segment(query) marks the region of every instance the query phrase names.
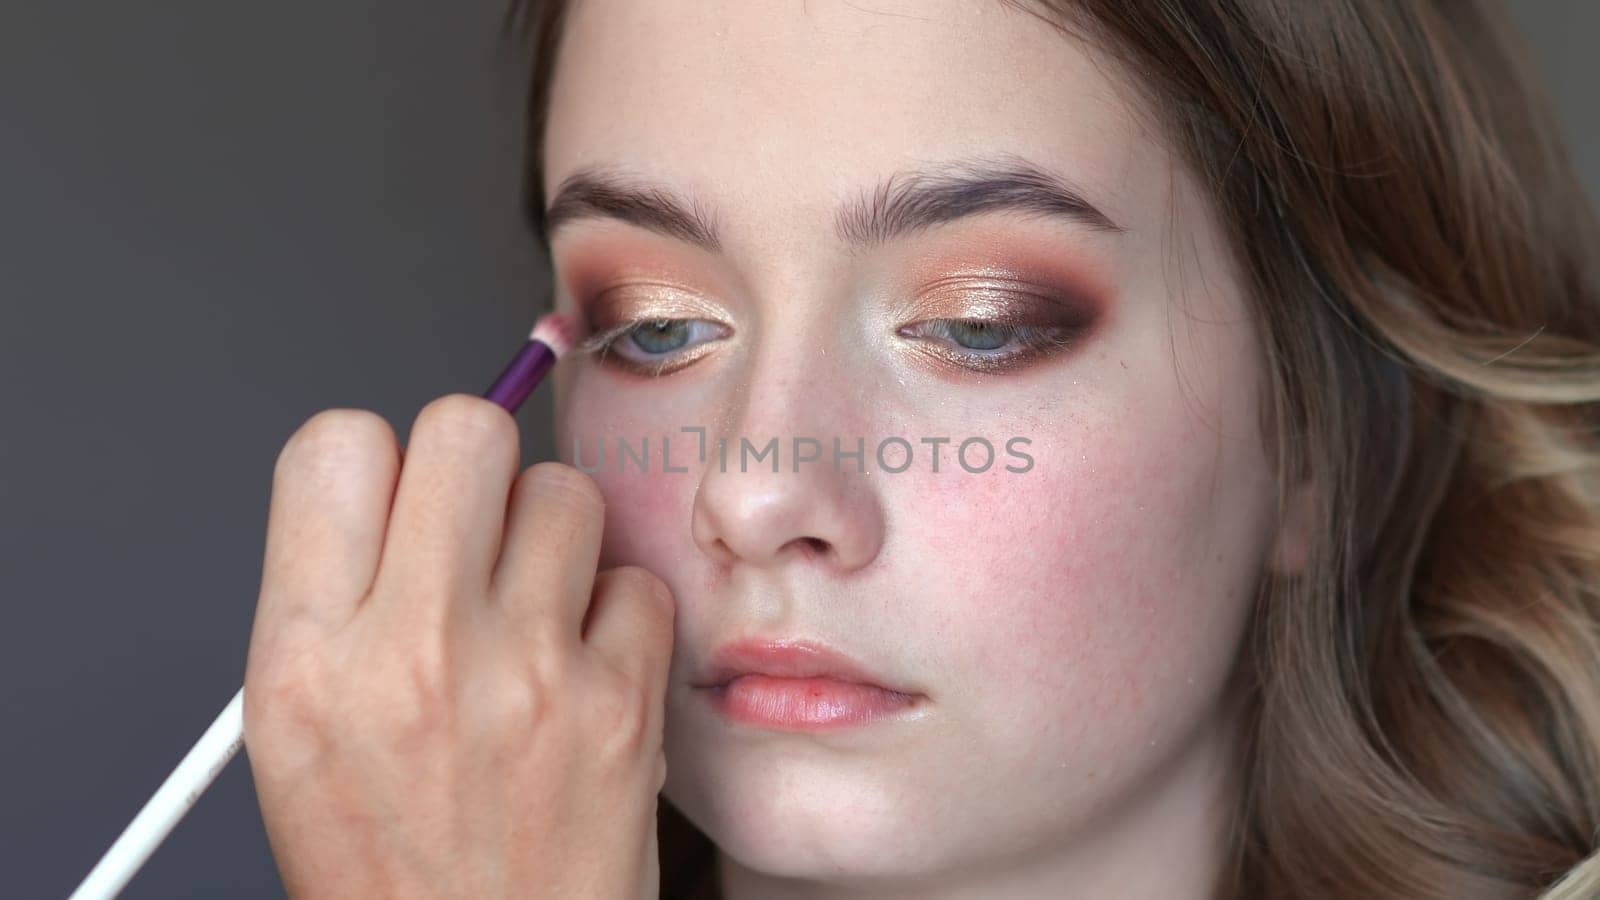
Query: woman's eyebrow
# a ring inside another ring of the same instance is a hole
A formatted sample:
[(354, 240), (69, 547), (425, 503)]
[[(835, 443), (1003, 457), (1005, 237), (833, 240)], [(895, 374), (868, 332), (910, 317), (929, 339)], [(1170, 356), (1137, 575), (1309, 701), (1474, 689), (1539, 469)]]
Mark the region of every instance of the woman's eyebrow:
[[(1097, 230), (1118, 233), (1124, 230), (1090, 202), (1069, 182), (1018, 156), (961, 159), (933, 168), (896, 172), (836, 212), (834, 229), (840, 241), (854, 251), (904, 236), (928, 227), (987, 212), (1007, 211), (1056, 217)], [(566, 224), (583, 219), (606, 218), (627, 222), (716, 253), (722, 250), (715, 218), (697, 202), (687, 202), (671, 189), (613, 167), (590, 166), (580, 169), (563, 181), (543, 218), (546, 240)]]

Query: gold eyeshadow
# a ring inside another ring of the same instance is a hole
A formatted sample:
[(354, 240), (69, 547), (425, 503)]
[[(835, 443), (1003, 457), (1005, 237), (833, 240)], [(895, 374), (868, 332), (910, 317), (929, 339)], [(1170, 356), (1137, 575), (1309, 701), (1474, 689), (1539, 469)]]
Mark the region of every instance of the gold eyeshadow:
[(1078, 328), (1087, 324), (1091, 317), (1090, 311), (1061, 291), (1018, 277), (1008, 269), (977, 269), (942, 276), (926, 283), (908, 295), (897, 308), (897, 316), (905, 321), (933, 318), (983, 320), (1007, 325), (1042, 324)]
[(579, 298), (579, 304), (590, 327), (595, 330), (603, 330), (629, 320), (675, 318), (722, 318), (721, 310), (695, 293), (675, 283), (664, 281), (631, 281), (601, 289), (588, 298)]
[[(928, 280), (910, 280), (891, 311), (898, 335), (909, 339), (908, 348), (929, 360), (939, 372), (950, 376), (997, 375), (1021, 370), (1051, 358), (1086, 335), (1094, 319), (1093, 305), (1082, 302), (1069, 292), (1017, 274), (1017, 269), (1000, 266), (975, 266), (946, 271)], [(990, 337), (1003, 336), (1012, 349), (1003, 353), (969, 347), (936, 334), (941, 332), (953, 337), (956, 331), (976, 328), (986, 330)]]
[[(963, 269), (894, 291), (889, 313), (909, 352), (917, 352), (944, 371), (965, 374), (1001, 373), (1028, 367), (1084, 335), (1095, 318), (1094, 307), (1067, 292), (1018, 276), (1014, 269), (988, 266)], [(579, 353), (595, 353), (603, 363), (634, 374), (655, 378), (683, 369), (716, 349), (720, 337), (661, 354), (659, 362), (646, 362), (610, 351), (633, 331), (654, 321), (690, 319), (728, 332), (727, 312), (701, 294), (667, 279), (646, 277), (612, 282), (587, 297), (577, 298), (590, 334), (576, 349)], [(928, 335), (928, 330), (949, 332), (953, 329), (994, 328), (1014, 350), (996, 353)]]
[(655, 320), (703, 320), (722, 325), (722, 311), (698, 295), (672, 282), (653, 280), (633, 280), (598, 290), (591, 298), (578, 298), (590, 334), (574, 348), (576, 353), (594, 354), (625, 370), (651, 376), (670, 374), (696, 361), (712, 349), (714, 342), (701, 343), (697, 348), (664, 356), (659, 364), (646, 364), (607, 352), (615, 343), (637, 327)]

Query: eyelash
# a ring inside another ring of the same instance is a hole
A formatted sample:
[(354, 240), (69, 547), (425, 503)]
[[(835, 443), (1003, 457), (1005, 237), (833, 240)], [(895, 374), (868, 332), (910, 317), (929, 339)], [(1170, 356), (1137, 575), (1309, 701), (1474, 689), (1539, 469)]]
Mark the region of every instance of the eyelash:
[(931, 347), (925, 350), (945, 362), (982, 372), (1000, 372), (1018, 368), (1024, 363), (1069, 345), (1072, 341), (1073, 329), (1059, 324), (1042, 325), (1002, 323), (990, 320), (963, 318), (926, 319), (901, 328), (897, 333), (927, 341), (929, 330), (952, 341), (951, 332), (957, 328), (979, 328), (1001, 335), (1006, 343), (1001, 346), (1016, 344), (1016, 349), (1007, 350), (965, 347), (959, 344)]
[[(578, 353), (596, 353), (603, 363), (620, 342), (645, 326), (678, 325), (684, 323), (724, 328), (720, 324), (701, 319), (667, 318), (651, 318), (630, 320), (600, 332), (584, 340), (575, 348)], [(657, 377), (676, 371), (690, 364), (709, 351), (704, 349), (692, 350), (679, 350), (660, 355), (655, 362), (644, 362), (619, 355), (620, 362), (615, 363), (623, 368)], [(702, 348), (710, 347), (716, 341), (708, 341), (695, 346)]]
[[(941, 339), (947, 342), (924, 350), (943, 362), (981, 372), (999, 372), (1015, 368), (1024, 362), (1070, 344), (1074, 329), (1063, 325), (1014, 324), (967, 318), (941, 318), (924, 320), (899, 328), (896, 333), (930, 343)], [(591, 336), (577, 346), (577, 352), (598, 354), (603, 362), (619, 344), (645, 326), (668, 327), (704, 325), (726, 330), (721, 324), (700, 319), (661, 318), (630, 320)], [(656, 377), (674, 372), (692, 363), (710, 350), (703, 350), (715, 343), (720, 338), (660, 354), (653, 362), (633, 359), (618, 353), (616, 366)], [(965, 347), (954, 341), (952, 331), (959, 328), (979, 328), (1000, 335), (1005, 342), (996, 348)], [(1015, 349), (1001, 349), (1014, 344)]]

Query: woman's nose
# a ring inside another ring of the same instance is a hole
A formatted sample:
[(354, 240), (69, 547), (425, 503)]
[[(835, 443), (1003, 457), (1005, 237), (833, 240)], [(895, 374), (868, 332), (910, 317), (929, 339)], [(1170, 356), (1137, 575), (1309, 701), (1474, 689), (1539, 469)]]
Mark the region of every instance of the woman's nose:
[(707, 461), (694, 499), (691, 530), (697, 546), (719, 564), (768, 567), (798, 560), (813, 560), (841, 574), (857, 571), (874, 561), (882, 546), (884, 523), (881, 501), (870, 473), (873, 443), (870, 436), (840, 434), (820, 423), (850, 421), (853, 417), (818, 400), (849, 395), (848, 390), (834, 392), (819, 384), (802, 385), (786, 390), (747, 384), (742, 412), (732, 418), (735, 426), (727, 436), (708, 435)]

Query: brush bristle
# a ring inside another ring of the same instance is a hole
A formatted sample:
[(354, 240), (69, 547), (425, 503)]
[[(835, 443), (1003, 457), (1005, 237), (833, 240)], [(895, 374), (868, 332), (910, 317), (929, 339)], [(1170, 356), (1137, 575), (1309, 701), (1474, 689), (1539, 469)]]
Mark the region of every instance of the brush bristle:
[(560, 312), (551, 312), (541, 317), (536, 323), (530, 335), (530, 340), (540, 341), (550, 347), (559, 359), (570, 352), (576, 342), (578, 329), (575, 321), (570, 315)]

